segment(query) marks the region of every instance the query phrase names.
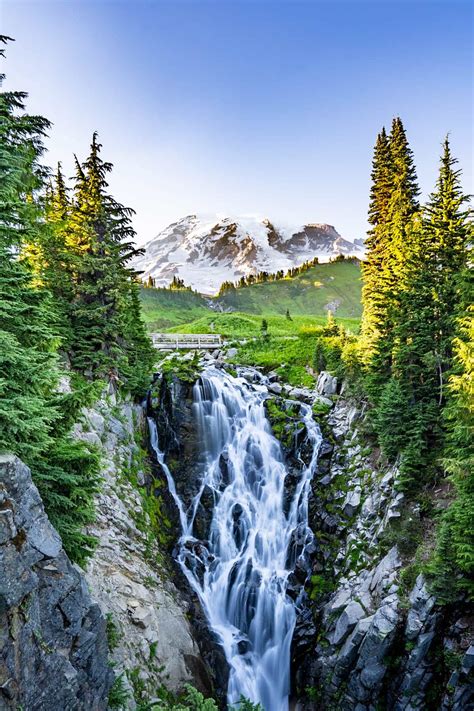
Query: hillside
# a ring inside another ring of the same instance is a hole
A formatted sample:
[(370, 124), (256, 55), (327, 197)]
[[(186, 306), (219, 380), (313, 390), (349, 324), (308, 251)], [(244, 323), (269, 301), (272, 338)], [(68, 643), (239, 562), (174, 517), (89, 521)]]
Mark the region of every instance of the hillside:
[(144, 253), (134, 260), (133, 265), (141, 274), (144, 281), (151, 277), (157, 287), (168, 286), (174, 277), (179, 278), (194, 289), (209, 296), (215, 295), (224, 281), (236, 281), (243, 276), (265, 271), (271, 273), (281, 270), (285, 271), (315, 257), (321, 262), (326, 262), (338, 255), (363, 257), (364, 247), (362, 240), (350, 241), (343, 238), (332, 225), (316, 223), (289, 226), (278, 225), (270, 220), (251, 216), (225, 216), (217, 214), (207, 215), (201, 214), (187, 216), (168, 226), (144, 247)]
[(211, 321), (219, 316), (219, 312), (237, 311), (257, 315), (285, 315), (288, 309), (291, 317), (306, 315), (314, 317), (326, 317), (327, 308), (333, 309), (338, 318), (359, 319), (361, 312), (361, 298), (360, 265), (349, 261), (342, 261), (317, 265), (292, 278), (240, 287), (220, 297), (205, 297), (194, 292), (182, 290), (172, 291), (164, 289), (141, 289), (141, 296), (143, 315), (150, 330), (165, 330), (209, 316)]

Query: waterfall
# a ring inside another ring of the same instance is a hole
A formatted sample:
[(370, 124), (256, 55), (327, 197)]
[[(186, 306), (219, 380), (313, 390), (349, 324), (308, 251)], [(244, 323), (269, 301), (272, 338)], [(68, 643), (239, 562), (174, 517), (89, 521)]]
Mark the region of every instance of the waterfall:
[[(312, 447), (311, 462), (303, 467), (289, 502), (284, 484), (286, 469), (279, 441), (273, 436), (265, 414), (264, 401), (269, 394), (263, 382), (249, 384), (243, 377), (235, 377), (209, 366), (193, 388), (193, 407), (202, 446), (202, 477), (199, 490), (190, 506), (185, 509), (159, 446), (156, 425), (149, 419), (151, 443), (166, 474), (170, 491), (178, 507), (181, 525), (178, 561), (189, 582), (199, 597), (210, 626), (218, 636), (229, 664), (228, 703), (235, 704), (243, 696), (260, 703), (265, 711), (287, 711), (290, 686), (290, 647), (296, 621), (295, 601), (287, 595), (288, 576), (314, 536), (308, 526), (308, 495), (321, 440), (320, 429), (313, 419), (310, 406), (301, 403), (301, 412)], [(196, 513), (204, 489), (212, 492), (214, 504), (207, 542), (198, 541), (192, 532)]]

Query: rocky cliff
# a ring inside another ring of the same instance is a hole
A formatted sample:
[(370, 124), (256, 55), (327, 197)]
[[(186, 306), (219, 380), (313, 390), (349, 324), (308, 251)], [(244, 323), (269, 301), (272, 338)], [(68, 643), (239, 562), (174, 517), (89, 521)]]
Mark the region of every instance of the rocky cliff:
[(190, 683), (210, 696), (213, 691), (212, 676), (202, 659), (196, 636), (189, 621), (191, 605), (187, 597), (176, 586), (172, 559), (168, 552), (173, 543), (175, 532), (166, 510), (167, 493), (163, 480), (155, 476), (145, 447), (148, 435), (143, 407), (126, 400), (119, 401), (114, 393), (110, 393), (90, 409), (84, 409), (82, 420), (75, 430), (76, 437), (96, 444), (102, 452), (102, 487), (96, 502), (97, 519), (89, 532), (98, 538), (98, 544), (85, 572), (91, 592), (107, 619), (111, 661), (128, 697), (125, 707), (133, 710), (138, 703), (154, 699), (162, 686), (173, 693), (182, 689), (185, 683)]
[(58, 535), (46, 516), (38, 491), (32, 482), (29, 469), (17, 458), (11, 455), (0, 455), (0, 710), (49, 711), (60, 709), (66, 711), (99, 711), (107, 709), (108, 692), (114, 676), (108, 665), (107, 652), (106, 623), (98, 605), (91, 598), (84, 577), (67, 558)]
[(472, 608), (464, 601), (448, 606), (437, 605), (426, 581), (418, 571), (420, 566), (415, 554), (420, 540), (431, 533), (420, 515), (420, 507), (405, 501), (398, 488), (396, 467), (387, 468), (380, 465), (364, 434), (364, 410), (358, 401), (337, 394), (337, 381), (324, 373), (319, 379), (319, 390), (327, 399), (331, 412), (321, 421), (328, 439), (321, 451), (318, 474), (313, 483), (312, 524), (318, 542), (310, 585), (313, 616), (300, 625), (300, 635), (295, 640), (295, 675), (304, 710), (407, 711), (422, 709), (463, 711), (474, 708), (474, 617)]

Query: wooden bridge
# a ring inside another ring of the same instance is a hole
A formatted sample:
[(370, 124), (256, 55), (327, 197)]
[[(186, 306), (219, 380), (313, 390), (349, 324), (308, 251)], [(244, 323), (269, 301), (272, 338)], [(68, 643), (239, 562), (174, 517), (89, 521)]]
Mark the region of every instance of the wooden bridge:
[(216, 334), (201, 334), (153, 333), (151, 336), (154, 347), (159, 350), (192, 349), (218, 349), (222, 344), (222, 340), (220, 335)]

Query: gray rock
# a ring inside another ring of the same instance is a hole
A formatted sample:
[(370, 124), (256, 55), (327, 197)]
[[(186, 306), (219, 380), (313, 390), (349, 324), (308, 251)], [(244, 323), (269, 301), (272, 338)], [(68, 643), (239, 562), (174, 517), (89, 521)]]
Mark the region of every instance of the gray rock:
[(377, 566), (372, 576), (370, 584), (370, 590), (374, 591), (385, 581), (387, 581), (392, 573), (401, 567), (401, 563), (396, 546), (394, 546), (380, 562)]
[(332, 643), (338, 645), (342, 643), (342, 642), (352, 630), (360, 619), (364, 617), (366, 613), (362, 607), (358, 602), (354, 601), (349, 603), (340, 616), (337, 621), (334, 633), (332, 639)]
[(282, 386), (278, 383), (276, 382), (268, 384), (268, 391), (274, 394), (279, 395), (282, 393)]
[(238, 354), (238, 349), (233, 347), (232, 347), (228, 349), (226, 353), (227, 357), (231, 359), (236, 357)]
[(102, 414), (96, 410), (92, 409), (88, 409), (84, 411), (85, 419), (88, 423), (93, 431), (97, 433), (100, 437), (104, 431), (105, 425), (105, 420)]
[(0, 708), (6, 711), (19, 709), (49, 711), (64, 709), (71, 711), (105, 711), (113, 674), (108, 665), (105, 620), (98, 607), (91, 599), (82, 574), (67, 558), (58, 535), (47, 519), (38, 491), (32, 482), (29, 470), (19, 459), (11, 455), (0, 455), (0, 489), (4, 495), (3, 512), (9, 511), (10, 538), (5, 536), (7, 528), (3, 527), (0, 549)]
[(349, 491), (346, 496), (343, 506), (343, 511), (345, 516), (351, 517), (355, 514), (358, 509), (360, 505), (361, 499), (361, 487), (356, 487), (353, 491)]
[(336, 394), (337, 390), (337, 379), (335, 376), (331, 376), (327, 371), (321, 371), (318, 377), (316, 389), (319, 395), (328, 396)]
[(306, 388), (299, 388), (295, 387), (290, 389), (289, 396), (294, 399), (300, 400), (307, 403), (312, 402), (313, 397), (311, 391)]

